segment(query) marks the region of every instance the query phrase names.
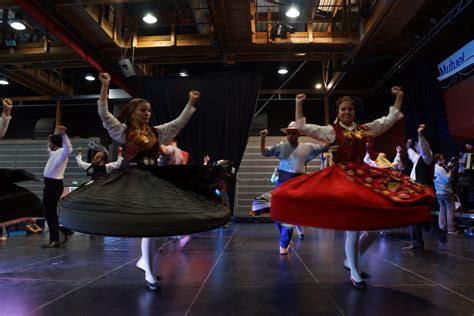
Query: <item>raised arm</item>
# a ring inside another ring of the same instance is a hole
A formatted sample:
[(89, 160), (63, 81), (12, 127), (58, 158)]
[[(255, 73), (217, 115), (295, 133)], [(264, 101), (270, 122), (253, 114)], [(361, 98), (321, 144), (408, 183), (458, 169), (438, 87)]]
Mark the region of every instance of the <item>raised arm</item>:
[(424, 136), (425, 125), (424, 124), (420, 124), (418, 130), (417, 129), (418, 135), (418, 141), (419, 153), (423, 158), (424, 162), (427, 164), (431, 164), (433, 160), (433, 155), (429, 145), (427, 141)]
[(77, 150), (77, 154), (75, 158), (79, 168), (84, 169), (82, 170), (87, 170), (91, 165), (92, 164), (83, 161), (82, 158), (82, 154), (83, 152), (82, 147), (79, 147)]
[(330, 144), (335, 141), (335, 133), (333, 127), (329, 126), (321, 126), (313, 124), (306, 124), (305, 118), (303, 114), (302, 105), (306, 98), (305, 94), (298, 94), (295, 99), (295, 126), (301, 134), (326, 142)]
[(13, 106), (13, 104), (11, 100), (7, 98), (6, 98), (2, 100), (3, 110), (1, 117), (2, 121), (1, 120), (0, 131), (0, 139), (3, 138), (8, 128), (10, 120), (11, 120), (11, 110)]
[(111, 138), (121, 144), (124, 144), (126, 140), (126, 134), (125, 136), (126, 129), (126, 125), (121, 123), (109, 112), (108, 107), (108, 103), (107, 99), (109, 86), (111, 77), (108, 73), (99, 73), (99, 79), (101, 82), (101, 87), (100, 94), (98, 102), (98, 113), (103, 123), (103, 125), (108, 131)]
[(392, 164), (395, 168), (399, 168), (401, 161), (401, 151), (402, 147), (398, 145), (396, 147), (396, 155), (392, 163)]
[(175, 137), (179, 132), (187, 123), (196, 109), (195, 104), (200, 95), (200, 91), (190, 91), (188, 101), (185, 107), (181, 113), (177, 118), (170, 122), (166, 123), (162, 125), (155, 126), (158, 132), (159, 140), (159, 144), (167, 143)]
[(393, 106), (390, 107), (388, 115), (378, 119), (370, 123), (365, 124), (369, 131), (370, 131), (376, 136), (381, 135), (389, 129), (399, 120), (403, 117), (403, 113), (400, 112), (404, 94), (401, 87), (396, 86), (391, 89), (392, 94), (396, 96), (396, 98)]
[(108, 173), (114, 170), (119, 169), (121, 165), (124, 158), (122, 156), (122, 147), (119, 146), (117, 152), (117, 160), (114, 162), (113, 162), (106, 164), (106, 173)]
[(266, 146), (266, 137), (269, 136), (269, 133), (267, 129), (263, 129), (265, 130), (260, 131), (261, 140), (260, 145), (261, 154), (264, 156), (265, 156), (268, 149)]
[(73, 150), (72, 145), (68, 136), (66, 132), (67, 132), (67, 128), (63, 126), (58, 126), (58, 131), (59, 133), (62, 137), (62, 147), (64, 151), (63, 154), (64, 159), (66, 158), (71, 154)]

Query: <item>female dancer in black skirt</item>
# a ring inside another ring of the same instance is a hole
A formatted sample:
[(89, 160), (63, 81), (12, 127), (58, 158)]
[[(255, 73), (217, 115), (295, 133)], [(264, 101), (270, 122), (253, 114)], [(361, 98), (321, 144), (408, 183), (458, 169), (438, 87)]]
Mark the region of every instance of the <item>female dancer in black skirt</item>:
[(229, 220), (230, 210), (214, 192), (230, 176), (222, 166), (189, 166), (185, 165), (157, 167), (161, 144), (169, 142), (187, 123), (196, 109), (195, 104), (200, 95), (199, 91), (191, 91), (186, 106), (178, 118), (162, 125), (152, 126), (148, 125), (151, 115), (151, 107), (148, 101), (143, 99), (133, 99), (122, 110), (121, 114), (116, 118), (108, 111), (107, 98), (110, 76), (106, 73), (102, 73), (98, 76), (102, 83), (98, 109), (104, 127), (108, 130), (111, 137), (120, 144), (125, 144), (126, 158), (128, 165), (79, 188), (64, 199), (61, 205), (60, 214), (61, 223), (75, 230), (92, 234), (115, 236), (144, 237), (142, 241), (142, 259), (138, 267), (145, 271), (146, 284), (150, 290), (159, 290), (160, 286), (153, 270), (153, 257), (155, 249), (155, 239), (150, 237), (181, 235), (204, 231), (222, 226)]

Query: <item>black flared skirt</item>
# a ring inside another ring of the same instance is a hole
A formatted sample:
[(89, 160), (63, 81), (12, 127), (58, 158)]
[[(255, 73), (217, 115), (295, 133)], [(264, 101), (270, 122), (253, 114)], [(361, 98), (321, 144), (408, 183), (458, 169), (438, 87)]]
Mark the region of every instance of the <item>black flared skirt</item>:
[(14, 221), (18, 219), (30, 217), (40, 217), (44, 216), (44, 210), (40, 199), (32, 192), (14, 183), (32, 180), (36, 180), (35, 176), (31, 173), (22, 169), (0, 169), (0, 224)]
[(220, 190), (230, 179), (225, 169), (219, 166), (195, 166), (182, 165), (159, 167), (155, 166), (127, 167), (120, 169), (81, 186), (66, 197), (60, 203), (59, 221), (62, 225), (79, 232), (96, 235), (132, 237), (155, 237), (187, 234), (205, 231), (219, 227), (228, 222), (230, 218), (230, 210), (222, 196), (225, 192)]

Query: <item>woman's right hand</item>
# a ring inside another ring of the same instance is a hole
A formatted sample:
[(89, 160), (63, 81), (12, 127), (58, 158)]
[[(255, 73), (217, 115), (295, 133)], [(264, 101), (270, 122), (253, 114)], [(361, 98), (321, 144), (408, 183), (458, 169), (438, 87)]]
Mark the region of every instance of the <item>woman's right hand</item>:
[(11, 109), (13, 107), (13, 103), (11, 99), (7, 98), (3, 99), (2, 103), (4, 108), (7, 109)]
[(99, 79), (103, 85), (104, 84), (109, 85), (110, 83), (111, 77), (108, 73), (104, 72), (105, 73), (100, 73), (99, 75)]
[(269, 131), (267, 129), (263, 129), (265, 130), (260, 131), (260, 135), (261, 137), (265, 137), (269, 136)]
[(304, 94), (298, 94), (295, 99), (295, 100), (297, 103), (301, 103), (305, 101), (306, 99), (306, 95)]

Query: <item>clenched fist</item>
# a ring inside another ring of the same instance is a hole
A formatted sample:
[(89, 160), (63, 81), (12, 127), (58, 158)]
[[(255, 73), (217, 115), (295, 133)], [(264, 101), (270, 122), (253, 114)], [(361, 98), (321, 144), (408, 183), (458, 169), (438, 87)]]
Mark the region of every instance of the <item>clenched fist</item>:
[(110, 83), (111, 77), (108, 73), (104, 72), (105, 73), (100, 73), (99, 76), (99, 80), (100, 80), (102, 84), (106, 84), (108, 85)]
[(304, 94), (298, 94), (295, 99), (296, 102), (301, 103), (305, 101), (306, 99), (306, 95)]
[(260, 131), (260, 135), (261, 137), (265, 137), (269, 136), (269, 131), (267, 129), (263, 129), (265, 130)]
[(396, 96), (401, 95), (399, 94), (403, 95), (404, 92), (403, 91), (401, 87), (399, 86), (395, 86), (391, 88), (391, 93)]

